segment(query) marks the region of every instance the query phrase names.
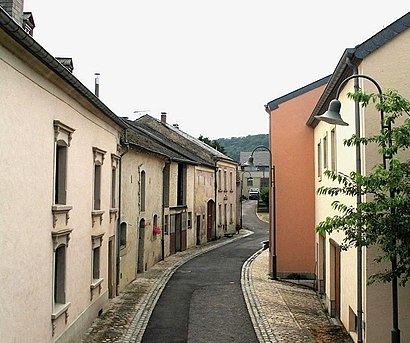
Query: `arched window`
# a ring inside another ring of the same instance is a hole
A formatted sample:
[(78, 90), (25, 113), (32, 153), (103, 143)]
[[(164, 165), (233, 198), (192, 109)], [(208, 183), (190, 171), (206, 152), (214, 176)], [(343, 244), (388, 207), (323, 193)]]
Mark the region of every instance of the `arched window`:
[(54, 277), (54, 303), (65, 304), (65, 282), (66, 260), (66, 245), (61, 245), (55, 250)]

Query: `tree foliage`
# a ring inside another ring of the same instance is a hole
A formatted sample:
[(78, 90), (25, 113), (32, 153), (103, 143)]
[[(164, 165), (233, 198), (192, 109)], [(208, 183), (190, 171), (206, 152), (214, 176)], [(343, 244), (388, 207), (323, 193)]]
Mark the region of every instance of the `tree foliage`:
[(329, 187), (323, 186), (318, 189), (318, 194), (336, 197), (340, 195), (355, 197), (359, 194), (368, 200), (356, 206), (346, 205), (342, 201), (336, 200), (332, 202), (332, 206), (339, 214), (333, 217), (328, 217), (316, 227), (316, 231), (321, 233), (337, 231), (343, 231), (345, 235), (342, 248), (346, 249), (359, 246), (368, 247), (375, 245), (379, 247), (379, 254), (375, 259), (376, 263), (387, 262), (397, 257), (397, 267), (393, 271), (388, 263), (385, 270), (370, 276), (369, 282), (379, 281), (390, 282), (394, 276), (400, 279), (400, 283), (404, 286), (410, 277), (410, 163), (408, 151), (410, 144), (410, 102), (394, 90), (388, 90), (383, 95), (367, 94), (360, 91), (348, 94), (350, 98), (359, 101), (364, 108), (373, 102), (379, 111), (383, 109), (385, 116), (382, 130), (377, 134), (367, 137), (358, 137), (354, 135), (349, 139), (345, 140), (344, 144), (349, 146), (377, 144), (381, 162), (383, 155), (387, 157), (387, 163), (377, 164), (366, 176), (353, 172), (346, 174), (327, 170), (324, 174), (337, 184)]
[(215, 140), (211, 140), (207, 137), (203, 137), (201, 134), (198, 139), (206, 144), (219, 151), (220, 152), (225, 154), (225, 150), (223, 146), (217, 141)]
[(240, 156), (240, 152), (250, 152), (257, 146), (261, 145), (269, 147), (269, 134), (259, 134), (257, 135), (250, 135), (243, 137), (221, 138), (214, 140), (224, 147), (226, 154), (234, 160), (239, 162)]
[(269, 197), (270, 199), (269, 192), (269, 187), (262, 187), (260, 194), (260, 197), (263, 202), (269, 207)]

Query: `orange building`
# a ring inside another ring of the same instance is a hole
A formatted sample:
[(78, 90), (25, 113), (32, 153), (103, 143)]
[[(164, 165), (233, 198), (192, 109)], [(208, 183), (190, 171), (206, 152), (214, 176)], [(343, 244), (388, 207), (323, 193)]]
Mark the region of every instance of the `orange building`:
[(306, 125), (306, 119), (312, 112), (330, 77), (330, 75), (283, 96), (269, 102), (265, 107), (269, 115), (270, 135), (270, 148), (272, 155), (273, 177), (275, 189), (272, 211), (273, 215), (273, 228), (270, 233), (270, 257), (269, 272), (272, 276), (274, 255), (275, 249), (274, 244), (275, 240), (274, 235), (276, 230), (276, 245), (277, 277), (282, 278), (288, 278), (315, 279), (315, 184), (314, 161), (314, 141), (313, 130)]

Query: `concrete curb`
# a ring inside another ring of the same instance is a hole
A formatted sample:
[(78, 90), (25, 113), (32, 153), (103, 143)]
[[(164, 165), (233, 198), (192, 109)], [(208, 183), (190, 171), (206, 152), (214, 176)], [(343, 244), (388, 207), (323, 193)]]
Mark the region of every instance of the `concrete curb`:
[(257, 297), (253, 286), (252, 273), (252, 263), (265, 249), (261, 248), (246, 261), (243, 265), (241, 275), (241, 284), (243, 293), (248, 310), (250, 316), (259, 342), (269, 342), (278, 343), (265, 315), (262, 310), (261, 306)]

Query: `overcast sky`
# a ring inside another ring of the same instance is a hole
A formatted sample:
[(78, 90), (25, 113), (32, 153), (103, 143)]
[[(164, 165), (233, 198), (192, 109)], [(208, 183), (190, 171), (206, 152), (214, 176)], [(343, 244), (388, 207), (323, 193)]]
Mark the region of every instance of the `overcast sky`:
[(74, 61), (74, 75), (90, 89), (94, 91), (94, 72), (100, 73), (100, 99), (118, 115), (132, 118), (147, 113), (159, 119), (161, 111), (168, 112), (168, 123), (178, 123), (182, 130), (196, 137), (202, 135), (212, 138), (245, 136), (249, 134), (268, 133), (268, 116), (264, 110), (266, 103), (332, 73), (344, 50), (361, 43), (409, 11), (409, 0), (382, 1), (378, 0), (349, 0), (341, 1), (319, 0), (280, 1), (272, 0), (129, 0), (117, 1), (95, 0), (72, 0), (63, 2), (54, 0), (25, 0), (25, 11), (33, 12), (35, 23), (34, 38), (55, 57), (72, 57)]

